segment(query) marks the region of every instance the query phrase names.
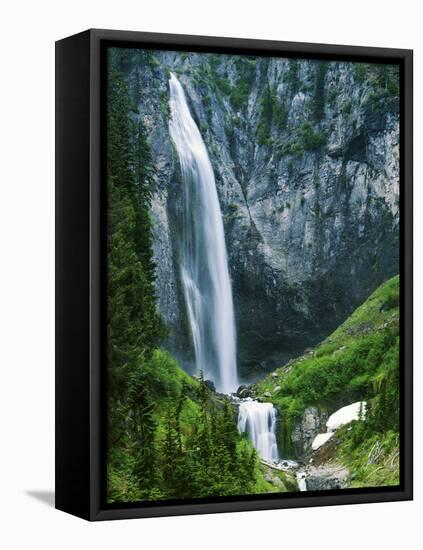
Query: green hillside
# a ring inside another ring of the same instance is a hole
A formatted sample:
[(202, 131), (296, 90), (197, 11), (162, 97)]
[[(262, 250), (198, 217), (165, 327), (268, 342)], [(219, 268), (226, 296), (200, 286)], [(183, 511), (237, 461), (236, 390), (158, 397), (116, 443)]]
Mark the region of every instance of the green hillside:
[[(355, 472), (352, 486), (398, 484), (399, 406), (399, 277), (395, 276), (381, 285), (339, 328), (319, 345), (268, 376), (256, 386), (257, 396), (263, 400), (273, 402), (282, 415), (282, 446), (287, 454), (292, 450), (290, 437), (294, 421), (301, 417), (306, 407), (315, 406), (321, 411), (330, 414), (341, 407), (362, 400), (367, 401), (369, 409), (366, 419), (354, 422), (352, 427), (341, 429), (326, 447), (326, 458), (323, 449), (316, 455), (322, 460), (338, 459)], [(332, 453), (327, 453), (327, 449), (332, 449)]]
[(210, 391), (204, 381), (194, 379), (182, 370), (175, 359), (166, 352), (158, 349), (148, 361), (140, 362), (139, 369), (142, 385), (133, 385), (137, 399), (130, 409), (123, 406), (121, 412), (125, 428), (120, 435), (119, 445), (110, 445), (108, 457), (108, 488), (109, 502), (148, 500), (278, 492), (296, 489), (291, 479), (281, 472), (276, 483), (270, 483), (263, 478), (267, 470), (259, 461), (256, 452), (246, 436), (238, 435), (235, 413), (229, 400)]
[(156, 265), (153, 252), (153, 226), (151, 208), (156, 172), (147, 138), (147, 129), (141, 120), (134, 121), (134, 104), (129, 85), (122, 74), (124, 57), (120, 50), (114, 50), (109, 57), (107, 130), (108, 136), (107, 173), (108, 192), (107, 231), (107, 496), (108, 503), (262, 493), (289, 490), (293, 481), (281, 473), (275, 483), (264, 480), (271, 477), (259, 460), (248, 438), (238, 433), (235, 410), (229, 400), (210, 391), (203, 379), (197, 380), (185, 373), (171, 355), (160, 347), (169, 330), (157, 308), (156, 283)]

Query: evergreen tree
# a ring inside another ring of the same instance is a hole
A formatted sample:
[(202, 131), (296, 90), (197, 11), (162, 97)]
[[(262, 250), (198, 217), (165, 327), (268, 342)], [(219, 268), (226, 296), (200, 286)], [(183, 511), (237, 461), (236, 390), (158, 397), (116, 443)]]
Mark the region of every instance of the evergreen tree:
[(176, 483), (176, 476), (175, 463), (180, 453), (178, 442), (178, 434), (175, 421), (175, 415), (169, 405), (165, 419), (165, 436), (163, 448), (163, 468), (164, 480), (171, 493)]
[(157, 424), (154, 417), (154, 402), (151, 397), (145, 377), (141, 369), (138, 369), (132, 376), (129, 385), (129, 406), (132, 413), (130, 420), (130, 425), (131, 433), (134, 443), (133, 451), (135, 459), (134, 474), (137, 480), (142, 481), (142, 489), (153, 487), (156, 483), (157, 479), (156, 466), (156, 454), (155, 435)]
[(107, 222), (107, 314), (108, 420), (108, 439), (109, 457), (114, 456), (112, 449), (122, 447), (128, 436), (134, 455), (133, 474), (146, 489), (154, 484), (157, 476), (155, 460), (155, 436), (156, 424), (153, 413), (155, 404), (149, 388), (149, 380), (144, 374), (144, 366), (158, 342), (166, 333), (163, 322), (156, 309), (155, 274), (152, 241), (152, 225), (149, 213), (154, 181), (154, 166), (143, 123), (135, 124), (131, 114), (133, 106), (123, 68), (127, 67), (127, 55), (121, 49), (112, 49), (110, 53), (107, 86), (107, 175), (108, 197)]
[(237, 443), (239, 439), (239, 436), (232, 406), (229, 401), (225, 401), (225, 403), (222, 418), (222, 425), (220, 438), (228, 453), (231, 472), (236, 472), (237, 468)]
[[(239, 436), (232, 406), (228, 400), (215, 399), (208, 388), (201, 373), (199, 383), (190, 385), (184, 379), (179, 393), (173, 389), (173, 380), (162, 363), (156, 369), (157, 345), (167, 332), (156, 306), (155, 276), (156, 267), (153, 253), (152, 224), (150, 213), (155, 177), (155, 171), (146, 127), (134, 110), (134, 102), (138, 104), (142, 93), (139, 74), (136, 70), (130, 94), (129, 85), (134, 55), (130, 50), (114, 49), (110, 51), (107, 87), (107, 296), (108, 471), (109, 495), (114, 500), (134, 500), (243, 494), (254, 488), (257, 466), (257, 457), (249, 442)], [(270, 105), (264, 106), (264, 115), (269, 126), (272, 122), (266, 108), (274, 109), (273, 100), (270, 96)], [(146, 55), (142, 60), (153, 68), (154, 58)], [(187, 415), (192, 424), (186, 429)]]
[(180, 394), (177, 403), (175, 414), (175, 424), (177, 432), (177, 443), (179, 452), (182, 452), (182, 445), (181, 424), (180, 426), (181, 419), (181, 415), (185, 402), (187, 398), (187, 384), (184, 379), (182, 386)]

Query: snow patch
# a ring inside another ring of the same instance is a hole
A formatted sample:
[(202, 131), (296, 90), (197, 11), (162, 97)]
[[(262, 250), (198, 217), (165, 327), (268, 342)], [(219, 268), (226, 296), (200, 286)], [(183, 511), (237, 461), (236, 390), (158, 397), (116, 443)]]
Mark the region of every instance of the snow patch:
[(360, 410), (363, 417), (365, 416), (366, 412), (366, 401), (357, 402), (347, 406), (343, 407), (332, 414), (329, 418), (327, 422), (327, 432), (333, 432), (340, 427), (353, 421), (354, 420), (359, 420), (360, 416)]
[(341, 408), (331, 415), (328, 420), (326, 425), (327, 427), (327, 432), (319, 434), (315, 437), (312, 443), (312, 450), (314, 451), (318, 449), (328, 441), (329, 441), (338, 428), (355, 420), (360, 420), (360, 413), (364, 419), (366, 412), (366, 401), (358, 402)]
[(318, 434), (314, 439), (312, 443), (312, 448), (313, 450), (317, 450), (319, 448), (331, 438), (334, 434), (333, 430), (332, 432), (322, 433), (324, 434)]

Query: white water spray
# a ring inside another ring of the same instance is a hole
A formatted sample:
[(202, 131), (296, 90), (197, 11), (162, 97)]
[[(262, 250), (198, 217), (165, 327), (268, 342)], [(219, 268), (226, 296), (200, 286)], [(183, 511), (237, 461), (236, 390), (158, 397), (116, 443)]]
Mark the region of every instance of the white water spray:
[(181, 279), (194, 348), (197, 371), (203, 370), (205, 377), (213, 380), (218, 391), (229, 393), (234, 391), (238, 385), (236, 359), (236, 339), (232, 292), (230, 279), (222, 218), (213, 171), (206, 147), (197, 126), (190, 113), (183, 89), (175, 75), (172, 73), (169, 81), (171, 118), (169, 124), (170, 135), (175, 145), (181, 166), (183, 207), (182, 212), (182, 232), (180, 242)]
[(296, 473), (296, 477), (298, 486), (300, 492), (304, 492), (308, 490), (307, 489), (306, 474), (305, 473), (301, 471), (297, 471)]
[(276, 411), (274, 407), (271, 403), (263, 403), (251, 400), (247, 400), (240, 403), (238, 418), (238, 430), (242, 433), (246, 431), (253, 445), (257, 450), (261, 458), (268, 461), (275, 461), (279, 460), (279, 454), (276, 439)]

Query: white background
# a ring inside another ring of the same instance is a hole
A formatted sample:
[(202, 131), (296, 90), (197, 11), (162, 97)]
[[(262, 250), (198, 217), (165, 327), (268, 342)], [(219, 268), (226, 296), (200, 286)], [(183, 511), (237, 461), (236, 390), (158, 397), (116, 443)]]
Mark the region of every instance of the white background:
[[(91, 524), (57, 511), (50, 505), (54, 483), (54, 239), (54, 41), (91, 27), (179, 33), (410, 48), (415, 49), (415, 201), (416, 283), (422, 277), (422, 267), (419, 246), (423, 240), (421, 170), (420, 155), (423, 147), (419, 121), (422, 113), (422, 21), (417, 0), (356, 0), (348, 2), (324, 0), (236, 0), (124, 0), (20, 1), (4, 2), (0, 6), (0, 141), (0, 367), (0, 546), (5, 549), (25, 548), (98, 549), (137, 548), (165, 549), (251, 548), (374, 549), (419, 548), (422, 542), (422, 478), (420, 465), (423, 455), (421, 432), (422, 420), (421, 407), (415, 410), (416, 440), (415, 502), (410, 502), (141, 520)], [(415, 359), (416, 399), (418, 408), (422, 381), (420, 368), (423, 348), (419, 339), (423, 308), (421, 285), (416, 284), (415, 295), (416, 350)]]

